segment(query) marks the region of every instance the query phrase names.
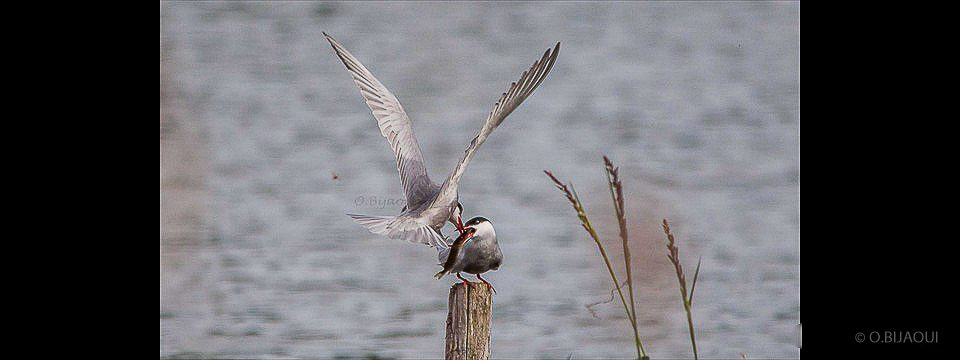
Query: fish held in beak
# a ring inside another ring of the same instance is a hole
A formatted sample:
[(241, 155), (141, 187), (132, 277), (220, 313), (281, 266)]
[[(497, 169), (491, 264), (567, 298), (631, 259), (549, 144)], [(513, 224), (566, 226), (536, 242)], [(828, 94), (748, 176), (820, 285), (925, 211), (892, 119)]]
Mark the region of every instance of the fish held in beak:
[(452, 270), (457, 261), (459, 255), (467, 241), (473, 237), (476, 230), (475, 228), (464, 228), (461, 234), (454, 242), (451, 246), (451, 248), (447, 258), (443, 266), (443, 270), (437, 273), (435, 276), (438, 280), (440, 279)]

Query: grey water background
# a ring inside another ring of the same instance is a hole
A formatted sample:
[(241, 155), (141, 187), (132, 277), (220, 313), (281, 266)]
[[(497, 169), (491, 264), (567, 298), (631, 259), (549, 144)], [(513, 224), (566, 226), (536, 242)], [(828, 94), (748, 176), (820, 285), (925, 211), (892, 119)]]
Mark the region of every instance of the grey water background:
[[(463, 180), (460, 197), (467, 217), (483, 215), (494, 222), (505, 257), (501, 270), (484, 277), (495, 284), (493, 357), (500, 358), (634, 358), (633, 335), (619, 300), (587, 306), (610, 299), (612, 284), (595, 245), (583, 231), (567, 201), (542, 173), (545, 168), (574, 185), (612, 255), (622, 251), (600, 157), (607, 154), (620, 166), (626, 192), (640, 330), (647, 352), (655, 358), (693, 358), (673, 267), (667, 260), (660, 220), (670, 219), (689, 281), (700, 255), (704, 259), (693, 303), (699, 353), (703, 358), (798, 358), (793, 332), (799, 317), (799, 3), (782, 2), (161, 2), (161, 115), (160, 357), (326, 358), (376, 356), (407, 358), (442, 358), (448, 288), (456, 278), (433, 279), (438, 269), (434, 249), (377, 238), (343, 214), (396, 215), (403, 204), (393, 156), (351, 79), (320, 33), (324, 30), (338, 39), (398, 97), (411, 117), (432, 179), (444, 180), (502, 92), (550, 46), (562, 41), (558, 63), (543, 84), (483, 145)], [(624, 278), (622, 258), (613, 261)]]

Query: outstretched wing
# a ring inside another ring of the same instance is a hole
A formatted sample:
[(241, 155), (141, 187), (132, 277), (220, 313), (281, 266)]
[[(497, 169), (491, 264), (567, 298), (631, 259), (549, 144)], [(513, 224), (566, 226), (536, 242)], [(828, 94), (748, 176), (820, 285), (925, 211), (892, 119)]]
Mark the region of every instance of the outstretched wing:
[(448, 192), (456, 190), (462, 176), (477, 150), (495, 128), (501, 124), (506, 118), (513, 111), (535, 90), (546, 77), (555, 63), (560, 49), (559, 41), (554, 48), (546, 50), (542, 58), (536, 61), (529, 70), (525, 71), (517, 82), (512, 83), (508, 91), (502, 94), (483, 126), (467, 148), (464, 155), (451, 174), (443, 184), (440, 191), (443, 196)]
[(427, 200), (437, 187), (429, 178), (420, 149), (413, 130), (411, 122), (397, 98), (368, 70), (351, 54), (339, 43), (324, 31), (324, 35), (348, 70), (377, 121), (382, 135), (386, 138), (395, 154), (398, 171), (408, 206), (419, 204)]

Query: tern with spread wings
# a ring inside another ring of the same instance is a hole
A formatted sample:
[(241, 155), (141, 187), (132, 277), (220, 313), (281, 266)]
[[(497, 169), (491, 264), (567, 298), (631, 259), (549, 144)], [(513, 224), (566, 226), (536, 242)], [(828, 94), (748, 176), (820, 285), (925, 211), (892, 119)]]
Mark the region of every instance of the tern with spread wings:
[(324, 32), (325, 36), (355, 82), (378, 124), (381, 133), (387, 140), (395, 154), (397, 167), (407, 204), (398, 216), (379, 216), (347, 214), (370, 231), (389, 238), (433, 246), (442, 249), (450, 246), (439, 232), (448, 220), (462, 233), (464, 228), (461, 218), (463, 208), (458, 199), (458, 186), (469, 164), (479, 147), (495, 129), (541, 84), (556, 62), (560, 43), (548, 50), (500, 97), (479, 132), (466, 149), (461, 159), (452, 172), (440, 185), (434, 183), (428, 175), (422, 154), (413, 130), (411, 121), (398, 100), (384, 85), (341, 44)]

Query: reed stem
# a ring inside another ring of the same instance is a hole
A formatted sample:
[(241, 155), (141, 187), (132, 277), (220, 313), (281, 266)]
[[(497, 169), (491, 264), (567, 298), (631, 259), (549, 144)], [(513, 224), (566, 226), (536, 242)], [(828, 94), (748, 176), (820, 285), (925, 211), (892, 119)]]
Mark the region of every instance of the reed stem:
[(556, 187), (563, 192), (574, 208), (580, 221), (582, 226), (596, 243), (621, 300), (629, 319), (635, 335), (635, 340), (639, 359), (648, 359), (643, 348), (637, 327), (637, 322), (635, 317), (628, 306), (612, 265), (609, 259), (597, 233), (589, 219), (578, 196), (573, 188), (572, 183), (569, 187), (556, 178), (551, 172), (544, 170), (544, 173), (555, 183)]

